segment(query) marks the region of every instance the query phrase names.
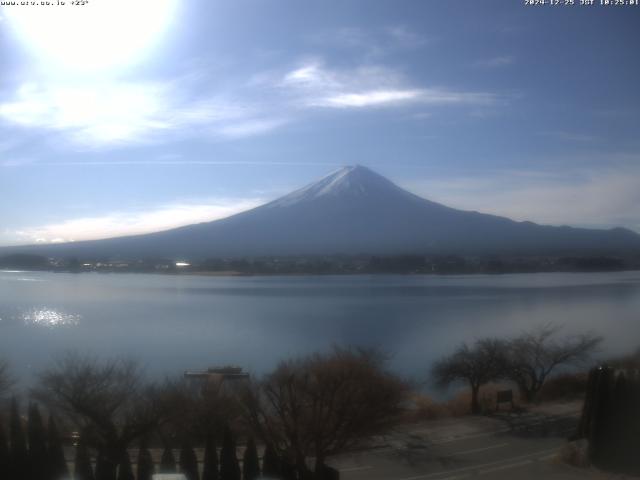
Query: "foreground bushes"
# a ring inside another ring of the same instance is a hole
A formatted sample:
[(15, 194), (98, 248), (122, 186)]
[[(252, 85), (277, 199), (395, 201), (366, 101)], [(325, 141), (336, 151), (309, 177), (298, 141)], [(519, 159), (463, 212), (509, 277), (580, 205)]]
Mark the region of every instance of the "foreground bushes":
[[(312, 355), (284, 362), (261, 380), (236, 384), (210, 379), (198, 385), (176, 380), (157, 384), (146, 382), (136, 362), (122, 360), (106, 361), (76, 354), (62, 356), (40, 375), (31, 395), (63, 420), (68, 432), (77, 432), (73, 473), (76, 480), (131, 480), (135, 477), (129, 450), (138, 446), (137, 479), (148, 480), (153, 473), (181, 472), (190, 480), (200, 480), (200, 467), (193, 446), (205, 445), (202, 473), (203, 480), (254, 480), (263, 469), (285, 479), (320, 478), (334, 473), (325, 464), (326, 458), (352, 448), (364, 438), (384, 431), (402, 410), (408, 389), (405, 383), (385, 369), (386, 358), (376, 350), (336, 348), (329, 353)], [(58, 431), (52, 417), (46, 429), (37, 405), (30, 405), (25, 429), (15, 400), (11, 409), (8, 439), (0, 426), (0, 480), (58, 480), (68, 474)], [(148, 448), (150, 442), (164, 448), (159, 464), (155, 466)], [(241, 468), (235, 440), (238, 434), (247, 441)], [(253, 435), (267, 447), (261, 467)], [(176, 459), (174, 447), (180, 448)], [(222, 447), (218, 453), (216, 443)]]

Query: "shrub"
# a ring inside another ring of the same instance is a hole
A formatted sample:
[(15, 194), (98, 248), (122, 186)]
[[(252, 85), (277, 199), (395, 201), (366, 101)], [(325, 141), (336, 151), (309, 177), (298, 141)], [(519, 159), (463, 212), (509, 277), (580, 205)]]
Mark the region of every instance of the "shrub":
[(558, 375), (551, 378), (546, 382), (541, 391), (539, 397), (540, 401), (553, 401), (579, 399), (583, 398), (586, 391), (588, 374), (584, 372), (578, 373), (567, 373)]

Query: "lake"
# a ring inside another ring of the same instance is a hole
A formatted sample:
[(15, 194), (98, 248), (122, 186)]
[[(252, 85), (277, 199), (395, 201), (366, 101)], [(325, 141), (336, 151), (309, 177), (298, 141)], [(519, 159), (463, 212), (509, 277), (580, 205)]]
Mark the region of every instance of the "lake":
[(570, 273), (454, 276), (405, 276), (397, 275), (347, 276), (216, 277), (206, 276), (86, 273), (76, 274), (0, 271), (0, 357), (10, 361), (12, 373), (26, 384), (40, 370), (49, 364), (56, 354), (72, 349), (103, 356), (124, 355), (139, 359), (149, 375), (158, 376), (217, 365), (238, 364), (253, 373), (267, 372), (280, 360), (295, 355), (329, 348), (332, 344), (380, 346), (392, 354), (391, 369), (423, 381), (434, 358), (450, 353), (457, 344), (487, 335), (511, 336), (533, 326), (551, 322), (562, 325), (567, 334), (592, 330), (605, 336), (602, 355), (623, 353), (640, 347), (640, 272), (578, 274)]

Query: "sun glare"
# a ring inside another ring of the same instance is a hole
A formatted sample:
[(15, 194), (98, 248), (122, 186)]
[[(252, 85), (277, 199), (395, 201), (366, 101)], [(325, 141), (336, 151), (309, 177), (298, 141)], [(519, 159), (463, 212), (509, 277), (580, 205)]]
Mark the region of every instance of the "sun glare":
[(68, 0), (50, 0), (48, 5), (24, 5), (5, 7), (4, 13), (22, 41), (34, 53), (38, 60), (56, 67), (84, 71), (106, 70), (123, 67), (137, 61), (157, 41), (170, 24), (176, 13), (177, 0), (90, 0), (84, 5)]

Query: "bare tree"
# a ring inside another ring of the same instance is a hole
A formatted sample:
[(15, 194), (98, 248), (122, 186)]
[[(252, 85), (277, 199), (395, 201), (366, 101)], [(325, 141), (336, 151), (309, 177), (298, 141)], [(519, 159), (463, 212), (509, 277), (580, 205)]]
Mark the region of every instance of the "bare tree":
[(568, 336), (558, 339), (557, 337), (560, 327), (548, 324), (520, 335), (509, 342), (507, 376), (515, 382), (524, 398), (529, 402), (534, 401), (549, 376), (557, 367), (571, 365), (580, 365), (589, 359), (602, 341), (602, 337), (589, 333), (573, 336)]
[(234, 386), (227, 383), (207, 382), (200, 384), (191, 384), (183, 379), (178, 380), (167, 380), (160, 388), (163, 406), (167, 414), (166, 430), (172, 434), (177, 434), (182, 437), (194, 438), (204, 442), (209, 434), (216, 431), (221, 432), (225, 425), (241, 417), (242, 412)]
[(456, 381), (467, 382), (471, 389), (471, 412), (475, 414), (480, 413), (479, 392), (481, 386), (504, 375), (507, 359), (507, 352), (506, 343), (500, 339), (486, 338), (478, 340), (471, 346), (464, 343), (451, 355), (436, 362), (432, 368), (431, 375), (437, 385), (441, 387), (445, 387)]
[(99, 449), (107, 464), (108, 477), (115, 478), (115, 468), (119, 464), (128, 445), (135, 439), (152, 430), (164, 416), (154, 387), (143, 384), (141, 372), (135, 362), (123, 360), (99, 361), (94, 358), (74, 353), (70, 353), (62, 357), (39, 376), (39, 385), (32, 394), (52, 410), (63, 415), (81, 431), (83, 444)]
[(358, 444), (362, 439), (381, 432), (390, 425), (403, 407), (407, 387), (404, 382), (384, 369), (384, 357), (377, 350), (367, 350), (336, 348), (330, 353), (313, 355), (299, 359), (282, 362), (275, 371), (248, 389), (243, 397), (247, 417), (254, 429), (267, 444), (276, 448), (293, 462), (300, 473), (306, 470), (306, 460), (311, 457), (315, 458), (315, 470), (322, 468), (327, 457), (344, 451)]

